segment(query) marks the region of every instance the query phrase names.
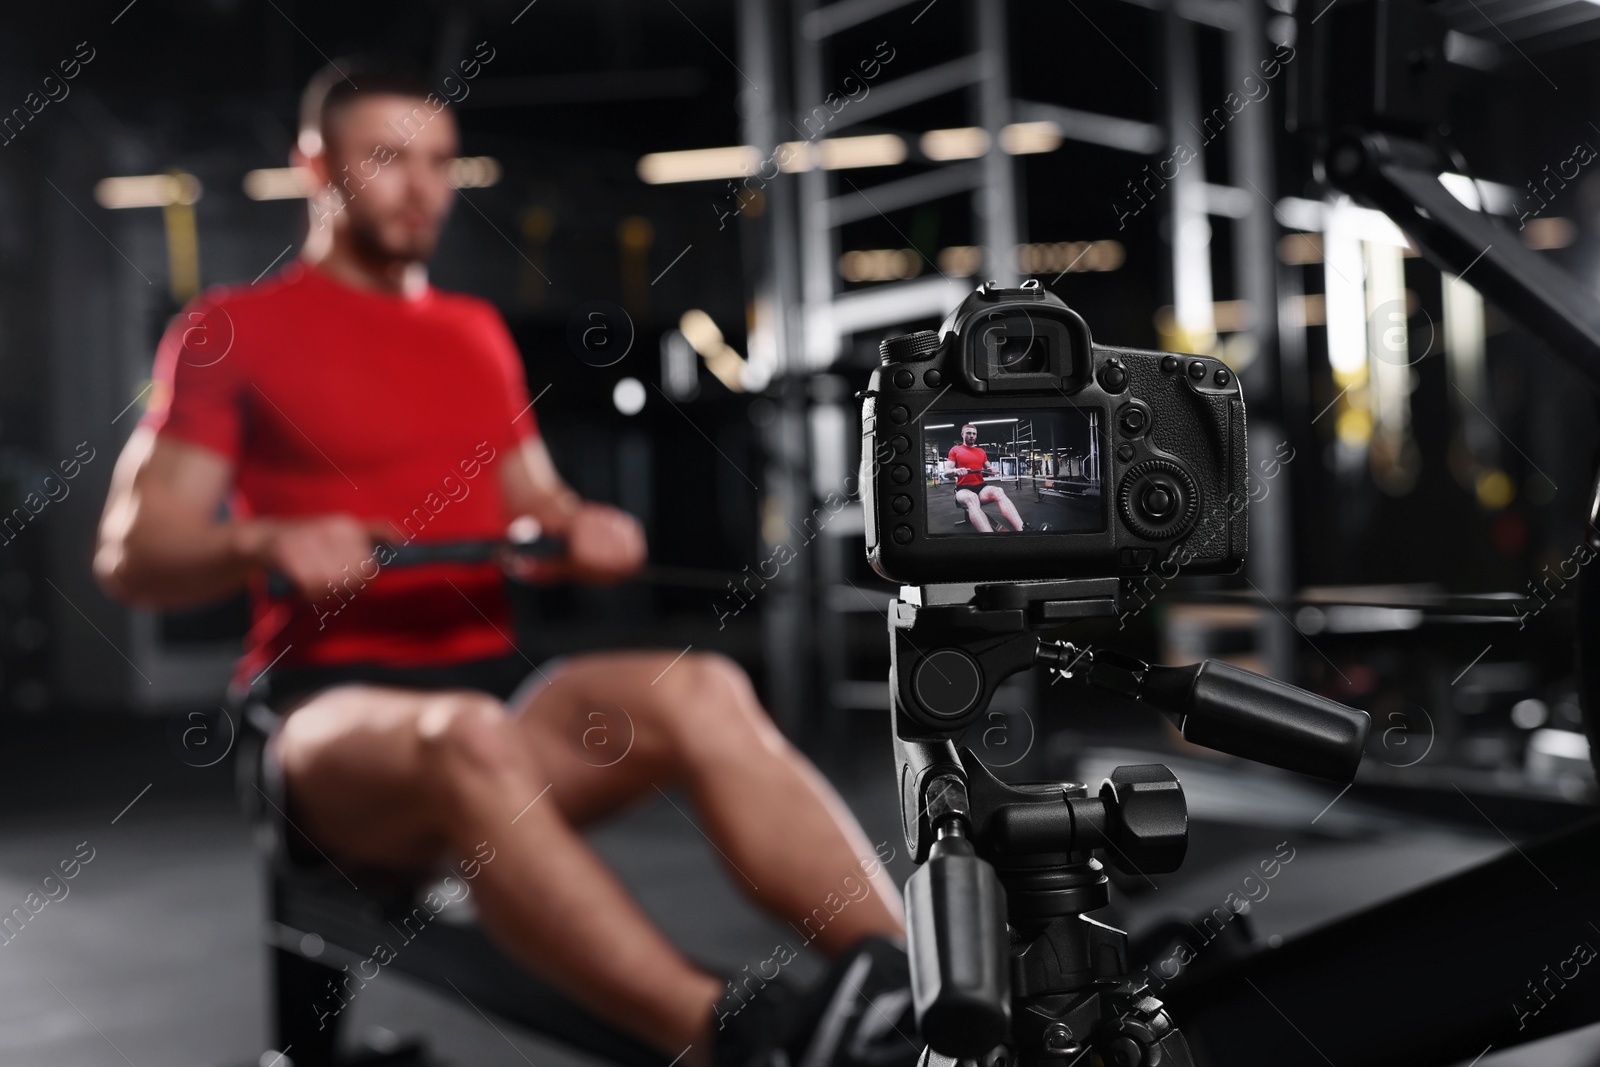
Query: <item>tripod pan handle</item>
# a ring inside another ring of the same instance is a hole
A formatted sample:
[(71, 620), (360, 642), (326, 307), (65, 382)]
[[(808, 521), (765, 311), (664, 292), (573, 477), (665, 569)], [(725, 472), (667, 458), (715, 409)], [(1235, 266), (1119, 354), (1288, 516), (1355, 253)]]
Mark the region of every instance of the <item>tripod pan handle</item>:
[(1337, 781), (1351, 781), (1361, 760), (1370, 725), (1369, 715), (1288, 684), (1212, 659), (1188, 668), (1151, 667), (1144, 679), (1142, 697), (1161, 708), (1184, 715), (1182, 735), (1193, 743), (1282, 768)]
[(1005, 914), (1005, 893), (993, 868), (976, 854), (967, 839), (951, 835), (932, 844), (927, 862), (915, 871), (904, 888), (908, 921), (908, 949), (915, 1014), (922, 1037), (935, 1052), (960, 1059), (980, 1057), (1006, 1039), (1010, 1024), (1009, 950)]

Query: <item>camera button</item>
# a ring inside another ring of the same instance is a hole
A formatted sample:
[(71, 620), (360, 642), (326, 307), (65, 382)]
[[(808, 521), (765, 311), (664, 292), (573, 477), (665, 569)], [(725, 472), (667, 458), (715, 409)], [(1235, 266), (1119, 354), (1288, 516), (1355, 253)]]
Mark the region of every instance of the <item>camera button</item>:
[(929, 387), (936, 388), (942, 385), (942, 373), (936, 369), (930, 369), (924, 373), (923, 378), (925, 384)]
[(893, 531), (893, 538), (896, 543), (903, 544), (910, 543), (913, 539), (914, 533), (910, 525), (904, 524), (898, 524)]
[(1125, 389), (1128, 383), (1128, 375), (1126, 370), (1119, 361), (1111, 359), (1103, 366), (1099, 374), (1099, 380), (1102, 387), (1110, 393), (1120, 393)]
[(1213, 376), (1213, 380), (1218, 387), (1227, 387), (1230, 383), (1232, 377), (1229, 371), (1225, 369), (1218, 369)]
[(1193, 380), (1198, 382), (1206, 377), (1207, 369), (1206, 364), (1200, 360), (1193, 360), (1188, 365), (1187, 372), (1189, 377)]
[(890, 439), (890, 445), (893, 452), (897, 454), (902, 454), (909, 450), (910, 444), (908, 437), (903, 434), (897, 434)]
[(904, 485), (910, 481), (912, 474), (910, 467), (904, 464), (896, 464), (890, 468), (890, 479), (896, 484)]
[(1176, 356), (1168, 355), (1162, 358), (1160, 365), (1162, 372), (1170, 374), (1176, 372), (1179, 368), (1179, 360)]
[(895, 494), (891, 500), (891, 508), (897, 514), (906, 514), (910, 512), (913, 506), (913, 501), (907, 494)]
[(1151, 486), (1145, 493), (1142, 504), (1146, 514), (1156, 518), (1165, 517), (1173, 507), (1173, 498), (1169, 490), (1159, 484)]
[(893, 379), (895, 385), (900, 388), (911, 388), (915, 383), (915, 376), (913, 372), (909, 370), (903, 369), (896, 372)]
[(1119, 424), (1124, 436), (1137, 436), (1145, 430), (1148, 424), (1148, 414), (1144, 409), (1131, 405), (1124, 408), (1120, 414)]
[(1136, 450), (1132, 444), (1125, 442), (1118, 446), (1116, 454), (1118, 458), (1124, 462), (1131, 462), (1134, 458), (1136, 454)]
[(908, 421), (910, 414), (908, 408), (903, 405), (895, 405), (889, 409), (887, 413), (889, 421), (896, 424), (903, 424)]

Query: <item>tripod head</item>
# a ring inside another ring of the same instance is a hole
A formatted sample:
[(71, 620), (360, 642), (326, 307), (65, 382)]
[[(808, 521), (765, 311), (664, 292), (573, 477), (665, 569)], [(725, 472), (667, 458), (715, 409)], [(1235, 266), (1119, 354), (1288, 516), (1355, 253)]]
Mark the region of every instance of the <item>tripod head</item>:
[(1001, 681), (1033, 665), (1086, 675), (1090, 688), (1119, 692), (1181, 719), (1184, 737), (1194, 743), (1304, 773), (1345, 781), (1354, 776), (1369, 728), (1367, 715), (1310, 693), (1214, 660), (1186, 668), (1155, 666), (1113, 651), (1078, 648), (1053, 636), (1076, 621), (1117, 615), (1121, 587), (1116, 579), (904, 587), (890, 614), (892, 707), (903, 829), (918, 868), (906, 885), (908, 937), (917, 1021), (929, 1048), (923, 1062), (982, 1058), (985, 1067), (1056, 1062), (1094, 1046), (1109, 1065), (1188, 1064), (1188, 1050), (1158, 1002), (1129, 977), (1125, 934), (1085, 916), (1109, 902), (1101, 857), (1129, 875), (1176, 871), (1187, 847), (1187, 810), (1179, 781), (1161, 764), (1118, 767), (1092, 797), (1081, 783), (1006, 784), (956, 740), (983, 715)]

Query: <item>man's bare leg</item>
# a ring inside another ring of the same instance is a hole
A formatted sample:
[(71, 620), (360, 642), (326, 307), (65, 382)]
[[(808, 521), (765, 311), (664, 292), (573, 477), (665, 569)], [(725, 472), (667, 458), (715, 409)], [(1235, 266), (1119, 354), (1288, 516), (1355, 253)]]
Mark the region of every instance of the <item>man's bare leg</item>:
[(987, 486), (980, 494), (980, 501), (997, 503), (1002, 515), (1014, 531), (1020, 532), (1023, 527), (1023, 522), (1015, 505), (1001, 488), (994, 486)]
[[(662, 937), (573, 828), (680, 782), (687, 788), (739, 885), (770, 911), (799, 924), (830, 955), (868, 934), (899, 935), (903, 930), (897, 893), (883, 871), (867, 880), (860, 866), (873, 852), (838, 797), (767, 721), (741, 671), (719, 657), (634, 653), (579, 657), (558, 668), (515, 720), (482, 693), (427, 694), (374, 687), (345, 687), (322, 694), (290, 717), (276, 743), (307, 831), (334, 854), (378, 865), (424, 866), (446, 847), (468, 856), (484, 840), (497, 850), (473, 885), (482, 921), (512, 953), (568, 990), (591, 1010), (675, 1056), (693, 1042), (701, 1059), (713, 1005), (724, 984), (693, 967)], [(827, 904), (849, 900), (835, 915)]]
[(964, 490), (956, 494), (957, 502), (965, 508), (969, 522), (978, 532), (992, 532), (992, 526), (981, 507), (979, 495), (969, 490)]
[[(768, 913), (804, 931), (824, 955), (833, 956), (868, 935), (902, 936), (904, 919), (896, 886), (875, 861), (875, 850), (833, 788), (772, 724), (743, 671), (722, 656), (690, 654), (674, 662), (674, 653), (597, 653), (566, 660), (551, 670), (548, 684), (534, 694), (518, 720), (554, 785), (551, 796), (574, 823), (581, 826), (676, 783), (684, 786), (736, 885)], [(835, 915), (826, 904), (848, 901)]]
[(476, 691), (430, 693), (365, 686), (343, 686), (313, 698), (288, 718), (274, 743), (304, 830), (338, 861), (424, 870), (445, 849), (470, 857), (482, 841), (495, 850), (470, 887), (484, 926), (515, 956), (594, 1012), (673, 1057), (703, 1038), (710, 1005), (724, 992), (723, 982), (695, 968), (667, 941), (569, 823), (552, 797), (553, 783), (529, 751), (521, 731), (499, 702)]

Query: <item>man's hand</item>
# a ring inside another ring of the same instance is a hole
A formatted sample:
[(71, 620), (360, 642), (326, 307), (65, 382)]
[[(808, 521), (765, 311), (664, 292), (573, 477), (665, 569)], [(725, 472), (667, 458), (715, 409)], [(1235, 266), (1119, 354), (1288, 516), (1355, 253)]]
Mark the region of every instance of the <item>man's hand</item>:
[(645, 563), (647, 552), (642, 526), (631, 514), (607, 505), (585, 502), (579, 507), (564, 535), (568, 546), (568, 565), (572, 576), (580, 580), (599, 583), (620, 581), (638, 571)]
[(360, 565), (373, 558), (374, 546), (367, 524), (346, 513), (296, 520), (265, 519), (243, 525), (239, 530), (240, 548), (245, 555), (284, 575), (305, 599), (314, 601), (326, 595), (330, 581), (336, 589), (351, 576), (361, 577)]

